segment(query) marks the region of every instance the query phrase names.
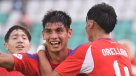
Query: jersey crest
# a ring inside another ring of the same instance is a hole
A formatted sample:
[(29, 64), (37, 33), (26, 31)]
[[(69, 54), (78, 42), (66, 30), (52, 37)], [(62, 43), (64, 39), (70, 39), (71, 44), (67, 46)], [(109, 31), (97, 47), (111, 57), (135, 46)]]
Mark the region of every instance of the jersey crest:
[(13, 54), (15, 57), (21, 60), (22, 60), (23, 56), (20, 54)]

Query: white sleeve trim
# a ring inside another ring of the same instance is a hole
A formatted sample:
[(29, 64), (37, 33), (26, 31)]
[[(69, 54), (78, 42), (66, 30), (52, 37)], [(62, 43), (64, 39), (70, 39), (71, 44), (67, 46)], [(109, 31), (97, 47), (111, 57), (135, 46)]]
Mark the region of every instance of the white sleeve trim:
[(81, 68), (80, 73), (86, 73), (87, 74), (91, 72), (92, 70), (93, 72), (94, 67), (94, 63), (91, 50), (91, 46), (90, 45), (86, 53), (84, 61)]

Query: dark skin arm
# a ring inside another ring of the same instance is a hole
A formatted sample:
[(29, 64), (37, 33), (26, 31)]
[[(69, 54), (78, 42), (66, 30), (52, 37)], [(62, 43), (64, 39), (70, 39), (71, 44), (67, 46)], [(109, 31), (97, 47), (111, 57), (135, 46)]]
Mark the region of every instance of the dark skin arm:
[(12, 69), (12, 68), (14, 64), (14, 60), (11, 54), (7, 54), (0, 52), (0, 67), (7, 68), (8, 69)]

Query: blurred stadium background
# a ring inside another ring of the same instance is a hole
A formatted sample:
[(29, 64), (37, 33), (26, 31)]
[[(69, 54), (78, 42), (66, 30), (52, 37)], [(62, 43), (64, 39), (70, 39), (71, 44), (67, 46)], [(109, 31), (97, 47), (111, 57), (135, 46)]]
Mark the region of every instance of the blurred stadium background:
[(42, 25), (41, 21), (45, 13), (51, 9), (58, 10), (66, 11), (72, 18), (72, 22), (73, 20), (71, 27), (73, 30), (73, 37), (69, 40), (68, 47), (73, 49), (74, 48), (78, 45), (84, 43), (88, 41), (87, 38), (85, 31), (85, 19), (87, 12), (94, 4), (104, 2), (109, 4), (115, 8), (118, 18), (118, 22), (116, 27), (112, 34), (111, 34), (114, 39), (118, 41), (123, 39), (127, 39), (131, 40), (134, 44), (136, 47), (136, 14), (135, 16), (136, 10), (136, 0), (0, 0), (0, 51), (7, 53), (7, 52), (4, 48), (4, 38), (5, 34), (10, 27), (16, 24), (20, 23), (24, 25), (30, 29), (31, 31), (32, 39), (32, 43), (33, 47), (32, 50), (35, 50), (40, 43), (42, 42), (41, 33), (42, 29)]

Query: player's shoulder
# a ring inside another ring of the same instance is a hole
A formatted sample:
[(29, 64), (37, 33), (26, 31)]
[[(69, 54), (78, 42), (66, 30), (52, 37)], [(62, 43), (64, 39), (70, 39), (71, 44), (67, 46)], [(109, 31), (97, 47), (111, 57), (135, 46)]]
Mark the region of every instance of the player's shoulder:
[(13, 56), (19, 59), (27, 58), (28, 59), (33, 59), (38, 60), (38, 56), (35, 52), (35, 54), (26, 53), (20, 52), (22, 53), (17, 53), (13, 54)]
[[(92, 42), (87, 42), (89, 43), (82, 44), (80, 45), (70, 52), (70, 55), (73, 55), (76, 51), (76, 53), (80, 53), (86, 52), (88, 48), (92, 45)], [(86, 51), (83, 51), (84, 50)], [(81, 51), (82, 51), (83, 52), (81, 52)]]
[(87, 48), (92, 45), (92, 42), (87, 42), (89, 43), (82, 44), (80, 45), (76, 48), (73, 50), (78, 50), (82, 49), (82, 50)]
[(108, 44), (114, 45), (115, 43), (115, 45), (120, 44), (118, 42), (109, 38), (104, 38), (106, 39), (100, 39), (93, 41), (92, 46), (100, 46)]
[(26, 53), (26, 55), (29, 59), (30, 58), (38, 60), (38, 56), (35, 52), (35, 54)]
[(87, 42), (89, 43), (82, 44), (78, 46), (79, 49), (88, 48), (90, 46), (92, 46), (92, 42)]

